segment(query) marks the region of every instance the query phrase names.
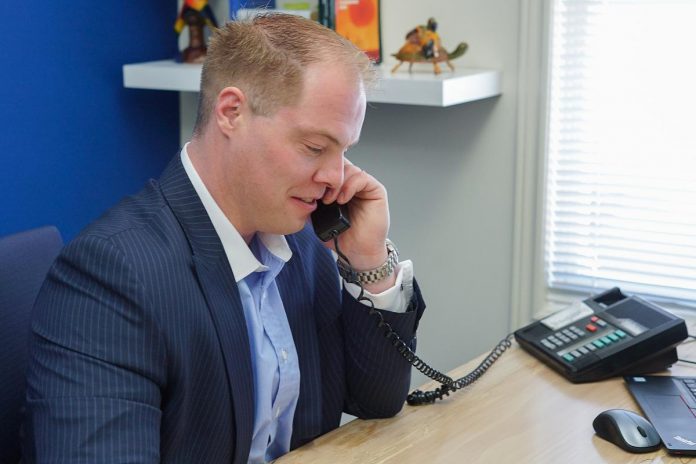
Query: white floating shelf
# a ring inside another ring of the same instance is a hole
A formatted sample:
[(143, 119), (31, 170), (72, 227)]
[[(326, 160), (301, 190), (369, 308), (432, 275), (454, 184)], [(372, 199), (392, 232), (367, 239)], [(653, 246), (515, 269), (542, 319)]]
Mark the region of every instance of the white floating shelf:
[(160, 61), (156, 61), (133, 64), (128, 64), (123, 66), (124, 87), (128, 88), (179, 91), (198, 92), (200, 86), (201, 64), (196, 64), (178, 63), (173, 60), (164, 60)]
[[(385, 67), (380, 67), (381, 78), (378, 87), (369, 93), (368, 98), (369, 102), (444, 107), (501, 95), (501, 71), (465, 68), (456, 68), (453, 72), (443, 70), (440, 75), (433, 74), (431, 66), (424, 64), (414, 64), (414, 72), (407, 72), (408, 64), (404, 64), (395, 74)], [(157, 61), (123, 65), (124, 86), (128, 88), (195, 92), (199, 91), (201, 65), (180, 63), (170, 60)]]
[(496, 96), (501, 94), (501, 75), (500, 71), (466, 68), (457, 68), (453, 71), (444, 71), (448, 68), (443, 65), (443, 72), (436, 76), (432, 71), (432, 66), (425, 64), (415, 64), (413, 73), (407, 70), (408, 64), (404, 64), (397, 72), (391, 73), (389, 69), (385, 68), (380, 69), (382, 75), (378, 87), (369, 94), (368, 100), (372, 102), (445, 107)]

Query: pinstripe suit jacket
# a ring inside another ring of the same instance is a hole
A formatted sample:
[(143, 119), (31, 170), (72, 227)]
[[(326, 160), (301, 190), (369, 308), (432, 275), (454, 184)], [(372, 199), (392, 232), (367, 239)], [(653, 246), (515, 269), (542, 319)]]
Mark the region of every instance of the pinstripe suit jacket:
[[(29, 369), (24, 447), (25, 462), (103, 462), (246, 463), (252, 438), (254, 396), (249, 344), (239, 293), (222, 245), (177, 156), (166, 169), (159, 182), (151, 181), (140, 193), (121, 202), (79, 235), (62, 253), (54, 264), (38, 298), (33, 319), (32, 361)], [(299, 356), (301, 389), (293, 424), (292, 449), (338, 426), (342, 410), (363, 417), (387, 417), (400, 411), (409, 387), (410, 367), (389, 344), (363, 307), (340, 289), (333, 259), (308, 228), (287, 238), (294, 255), (278, 277), (278, 284)], [(405, 341), (415, 344), (415, 331), (424, 306), (417, 287), (409, 311), (403, 314), (385, 313), (385, 317)]]

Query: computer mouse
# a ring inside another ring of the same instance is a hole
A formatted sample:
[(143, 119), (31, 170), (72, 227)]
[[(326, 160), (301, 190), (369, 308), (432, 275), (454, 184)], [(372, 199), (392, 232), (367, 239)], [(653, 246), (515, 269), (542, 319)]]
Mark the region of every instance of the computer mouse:
[(593, 420), (593, 426), (598, 436), (618, 446), (627, 451), (635, 453), (642, 453), (657, 450), (661, 444), (660, 438), (653, 426), (650, 422), (638, 414), (632, 411), (620, 409), (611, 409), (601, 413)]

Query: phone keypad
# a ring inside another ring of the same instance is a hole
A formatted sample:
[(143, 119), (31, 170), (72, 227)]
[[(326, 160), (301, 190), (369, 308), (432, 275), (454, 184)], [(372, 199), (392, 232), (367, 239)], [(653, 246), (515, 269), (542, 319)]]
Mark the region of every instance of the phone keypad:
[[(592, 316), (583, 328), (573, 325), (558, 331), (540, 340), (541, 344), (567, 362), (571, 363), (584, 356), (593, 352), (604, 349), (629, 337), (627, 333), (622, 330), (611, 327), (608, 323), (597, 316)], [(583, 339), (588, 339), (586, 343), (582, 343)]]

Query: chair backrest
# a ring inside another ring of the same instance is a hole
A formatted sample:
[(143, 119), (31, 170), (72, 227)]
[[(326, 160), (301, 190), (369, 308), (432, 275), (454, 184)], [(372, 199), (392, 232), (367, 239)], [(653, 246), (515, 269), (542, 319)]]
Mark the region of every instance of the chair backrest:
[(20, 458), (20, 446), (19, 435), (26, 384), (25, 373), (27, 364), (31, 309), (49, 268), (62, 247), (63, 243), (58, 229), (52, 225), (0, 238), (0, 463), (17, 463)]

